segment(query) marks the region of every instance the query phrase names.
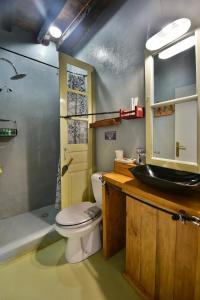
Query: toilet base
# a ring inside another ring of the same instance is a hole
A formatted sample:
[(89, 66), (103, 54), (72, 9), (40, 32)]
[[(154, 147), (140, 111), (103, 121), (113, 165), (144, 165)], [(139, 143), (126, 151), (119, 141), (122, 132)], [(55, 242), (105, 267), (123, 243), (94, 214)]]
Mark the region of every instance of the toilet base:
[(76, 263), (86, 259), (87, 258), (95, 253), (100, 250), (102, 246), (100, 232), (100, 228), (99, 224), (97, 224), (94, 229), (85, 235), (81, 237), (69, 237), (66, 243), (65, 256), (67, 262), (72, 263)]

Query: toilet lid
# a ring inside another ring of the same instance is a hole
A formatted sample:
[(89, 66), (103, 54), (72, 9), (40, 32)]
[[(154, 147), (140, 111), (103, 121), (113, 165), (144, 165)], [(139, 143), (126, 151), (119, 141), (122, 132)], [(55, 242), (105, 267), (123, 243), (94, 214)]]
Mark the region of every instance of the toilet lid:
[(56, 215), (56, 222), (58, 225), (67, 226), (72, 226), (82, 224), (87, 222), (95, 218), (90, 215), (92, 214), (88, 214), (87, 209), (93, 207), (91, 206), (95, 206), (95, 203), (87, 202), (81, 202), (81, 203), (73, 205), (69, 207), (64, 209)]

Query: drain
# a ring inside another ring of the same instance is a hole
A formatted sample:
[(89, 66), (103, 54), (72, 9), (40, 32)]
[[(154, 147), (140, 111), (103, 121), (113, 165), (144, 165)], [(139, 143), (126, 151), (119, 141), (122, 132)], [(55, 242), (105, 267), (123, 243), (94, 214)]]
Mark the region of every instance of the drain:
[(48, 213), (44, 213), (42, 214), (41, 215), (42, 218), (46, 218), (50, 215)]

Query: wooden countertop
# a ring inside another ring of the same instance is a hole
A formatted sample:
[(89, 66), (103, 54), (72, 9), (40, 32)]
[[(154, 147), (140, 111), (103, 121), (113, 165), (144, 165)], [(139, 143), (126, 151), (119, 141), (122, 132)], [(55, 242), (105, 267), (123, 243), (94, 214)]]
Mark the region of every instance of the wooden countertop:
[(200, 217), (200, 193), (187, 193), (181, 194), (167, 193), (154, 188), (144, 184), (139, 181), (135, 178), (133, 178), (114, 172), (104, 174), (103, 179), (108, 182), (122, 189), (123, 192), (129, 195), (145, 202), (154, 206), (168, 210), (172, 212), (179, 213), (184, 213), (195, 216)]
[(177, 194), (164, 192), (144, 184), (139, 181), (135, 178), (131, 181), (127, 182), (123, 184), (122, 191), (127, 194), (138, 199), (155, 206), (161, 208), (177, 213), (184, 213), (195, 216), (200, 217), (200, 193), (191, 193)]
[(103, 180), (112, 184), (120, 188), (124, 185), (124, 183), (132, 181), (133, 178), (127, 176), (114, 172), (109, 172), (111, 173), (107, 173), (103, 175)]

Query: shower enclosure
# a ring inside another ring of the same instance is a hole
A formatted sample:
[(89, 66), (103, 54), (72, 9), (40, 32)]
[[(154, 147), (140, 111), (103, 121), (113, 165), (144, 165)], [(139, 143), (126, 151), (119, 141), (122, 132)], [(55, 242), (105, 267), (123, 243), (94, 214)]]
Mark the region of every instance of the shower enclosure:
[[(56, 198), (57, 173), (59, 158), (59, 94), (58, 71), (55, 67), (0, 49), (0, 119), (4, 119), (16, 121), (18, 133), (16, 137), (0, 137), (0, 164), (2, 171), (0, 175), (0, 262), (4, 262), (13, 256), (37, 246), (44, 242), (51, 242), (58, 238), (54, 230), (54, 220), (57, 212), (59, 193), (57, 190), (57, 202)], [(0, 129), (3, 125), (0, 120)], [(18, 70), (24, 74), (18, 74)]]

